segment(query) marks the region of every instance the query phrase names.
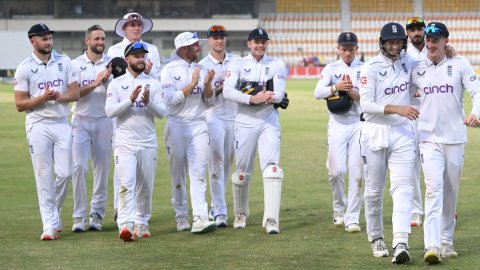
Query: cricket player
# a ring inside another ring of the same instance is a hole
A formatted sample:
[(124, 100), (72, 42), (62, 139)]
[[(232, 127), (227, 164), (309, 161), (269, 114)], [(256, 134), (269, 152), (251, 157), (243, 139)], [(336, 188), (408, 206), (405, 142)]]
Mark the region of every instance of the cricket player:
[[(446, 50), (449, 39), (449, 32), (445, 24), (438, 22), (430, 22), (425, 29), (427, 53), (427, 58), (414, 68), (412, 75), (412, 87), (419, 89), (421, 102), (418, 129), (420, 141), (420, 150), (426, 190), (425, 201), (424, 245), (426, 251), (424, 257), (425, 263), (439, 263), (442, 257), (452, 258), (458, 256), (453, 246), (454, 233), (456, 222), (455, 218), (458, 190), (464, 162), (464, 148), (467, 141), (466, 126), (474, 127), (479, 125), (480, 105), (480, 83), (469, 61), (463, 57), (457, 56), (450, 58), (446, 56)], [(472, 109), (469, 115), (465, 117), (463, 101), (465, 88), (472, 97), (473, 102)]]
[(230, 175), (234, 152), (234, 122), (238, 104), (223, 97), (223, 87), (228, 65), (240, 56), (226, 52), (226, 39), (227, 33), (225, 27), (220, 25), (212, 25), (207, 32), (208, 42), (210, 49), (209, 54), (198, 63), (209, 70), (214, 70), (215, 75), (211, 83), (211, 86), (215, 94), (215, 103), (206, 110), (206, 118), (210, 136), (208, 169), (209, 173), (210, 190), (212, 201), (212, 208), (209, 212), (216, 223), (218, 227), (227, 227), (227, 206), (225, 198), (225, 192)]
[[(410, 41), (407, 48), (407, 54), (411, 56), (414, 60), (420, 61), (425, 59), (427, 53), (425, 43), (425, 38), (424, 29), (426, 26), (423, 18), (414, 16), (407, 19), (406, 26), (407, 36)], [(418, 144), (418, 131), (417, 133), (418, 119), (414, 123), (417, 144), (416, 145), (416, 164), (413, 182), (413, 190), (412, 211), (411, 226), (420, 226), (423, 222), (423, 216), (424, 212), (423, 209), (422, 194), (420, 184), (420, 171), (421, 167), (420, 158), (420, 154)], [(418, 107), (420, 104), (419, 93), (416, 93), (411, 100), (411, 105)]]
[(269, 37), (266, 31), (260, 27), (250, 31), (247, 44), (250, 51), (248, 55), (233, 62), (229, 65), (224, 86), (224, 98), (238, 103), (238, 112), (235, 119), (235, 144), (236, 170), (232, 175), (232, 183), (235, 219), (233, 224), (233, 228), (245, 228), (249, 212), (248, 199), (248, 189), (252, 174), (257, 148), (260, 160), (260, 168), (262, 172), (264, 192), (264, 214), (262, 224), (268, 234), (280, 234), (279, 223), (281, 196), (281, 190), (283, 179), (283, 171), (280, 165), (280, 134), (279, 113), (274, 104), (282, 103), (285, 93), (286, 66), (280, 59), (269, 57), (266, 53)]
[(375, 257), (386, 257), (389, 253), (384, 241), (383, 229), (383, 194), (385, 186), (387, 165), (390, 172), (390, 192), (393, 202), (392, 222), (393, 226), (393, 241), (392, 245), (394, 249), (392, 262), (399, 264), (406, 263), (411, 259), (408, 250), (408, 236), (411, 231), (410, 227), (413, 191), (412, 178), (414, 174), (416, 156), (415, 151), (416, 140), (412, 121), (418, 118), (419, 113), (418, 109), (410, 105), (410, 100), (414, 93), (409, 90), (411, 72), (415, 62), (407, 55), (403, 53), (407, 45), (407, 39), (404, 29), (400, 24), (392, 22), (384, 25), (381, 30), (380, 37), (380, 54), (366, 62), (362, 68), (361, 73), (360, 104), (364, 114), (365, 122), (362, 128), (360, 138), (362, 155), (364, 160), (365, 176), (365, 191), (364, 200), (368, 239)]
[[(348, 99), (344, 106), (352, 106), (348, 108), (329, 111), (328, 136), (328, 156), (326, 165), (329, 171), (329, 181), (332, 187), (333, 207), (333, 223), (337, 226), (345, 226), (346, 232), (360, 232), (359, 218), (362, 202), (362, 189), (363, 185), (362, 166), (359, 143), (359, 134), (362, 124), (360, 120), (359, 89), (360, 71), (363, 64), (356, 56), (358, 49), (356, 34), (350, 32), (344, 32), (339, 35), (337, 49), (341, 59), (333, 63), (326, 65), (321, 74), (314, 91), (315, 99), (327, 99), (327, 102), (336, 102), (343, 98)], [(348, 168), (349, 173), (348, 202), (344, 191), (345, 182), (344, 178)]]
[(193, 223), (190, 231), (194, 234), (199, 234), (213, 232), (217, 228), (216, 223), (208, 220), (208, 206), (205, 195), (207, 186), (206, 175), (209, 151), (209, 136), (205, 113), (208, 104), (213, 104), (215, 97), (211, 84), (215, 74), (213, 70), (206, 69), (195, 62), (201, 50), (197, 32), (184, 32), (177, 35), (174, 41), (176, 49), (172, 53), (172, 62), (168, 63), (162, 70), (161, 79), (164, 89), (164, 94), (167, 107), (167, 121), (164, 135), (168, 158), (170, 163), (170, 170), (172, 185), (172, 205), (175, 211), (175, 217), (177, 225), (177, 231), (185, 231), (190, 230), (190, 225), (188, 221), (188, 213), (186, 185), (186, 175), (187, 171), (190, 181), (190, 195), (193, 214)]
[[(161, 70), (158, 49), (155, 45), (142, 41), (142, 36), (152, 30), (153, 24), (150, 18), (145, 18), (138, 13), (132, 12), (124, 15), (123, 18), (118, 20), (115, 26), (115, 33), (124, 39), (120, 42), (115, 44), (108, 49), (107, 55), (112, 58), (117, 57), (123, 57), (126, 46), (135, 42), (141, 42), (146, 45), (149, 52), (145, 55), (146, 65), (144, 73), (154, 78), (159, 79)], [(116, 221), (117, 213), (117, 206), (119, 186), (118, 179), (114, 173), (113, 181), (114, 189), (114, 200), (113, 205), (115, 210), (114, 218)], [(113, 131), (116, 127), (116, 123), (115, 119), (112, 119)], [(112, 141), (115, 141), (114, 137)]]
[(53, 44), (52, 32), (43, 22), (32, 26), (28, 32), (28, 37), (33, 49), (32, 54), (20, 63), (15, 73), (14, 87), (16, 108), (19, 112), (26, 111), (26, 133), (34, 171), (38, 198), (43, 227), (43, 232), (40, 240), (57, 240), (57, 231), (61, 231), (63, 225), (60, 218), (60, 210), (67, 194), (68, 183), (72, 175), (72, 149), (71, 128), (68, 121), (69, 109), (69, 103), (78, 100), (80, 96), (78, 88), (77, 75), (69, 58), (54, 51)]
[(109, 84), (107, 91), (106, 112), (109, 117), (117, 117), (117, 127), (115, 131), (115, 169), (119, 180), (118, 215), (117, 222), (119, 229), (119, 237), (125, 241), (133, 241), (137, 237), (150, 237), (149, 222), (152, 212), (152, 197), (157, 165), (157, 141), (154, 121), (154, 117), (161, 118), (165, 115), (166, 109), (160, 84), (158, 80), (144, 74), (146, 66), (145, 54), (149, 52), (146, 45), (141, 42), (128, 44), (125, 49), (124, 56), (128, 65), (127, 73), (115, 79)]
[(90, 206), (89, 222), (88, 229), (94, 231), (102, 229), (102, 221), (105, 214), (108, 189), (108, 177), (110, 169), (112, 129), (111, 122), (105, 113), (106, 91), (109, 82), (110, 70), (106, 67), (111, 58), (103, 53), (105, 48), (105, 32), (98, 24), (87, 28), (85, 42), (87, 49), (84, 53), (72, 61), (75, 70), (78, 75), (80, 90), (80, 100), (75, 103), (72, 109), (73, 114), (72, 118), (73, 156), (73, 175), (72, 180), (74, 204), (73, 209), (73, 221), (72, 232), (85, 232), (87, 207), (87, 185), (88, 163), (91, 159), (93, 172), (93, 191)]

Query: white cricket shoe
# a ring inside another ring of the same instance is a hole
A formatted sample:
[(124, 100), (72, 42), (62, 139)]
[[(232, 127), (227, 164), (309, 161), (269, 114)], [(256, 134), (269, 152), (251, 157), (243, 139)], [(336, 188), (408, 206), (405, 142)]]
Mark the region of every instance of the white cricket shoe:
[(45, 229), (42, 234), (40, 239), (44, 241), (47, 241), (54, 240), (58, 239), (58, 237), (55, 229)]
[(428, 247), (424, 255), (424, 261), (430, 264), (434, 264), (439, 263), (442, 261), (439, 248), (435, 246), (432, 246)]
[(246, 225), (247, 217), (245, 213), (241, 213), (236, 215), (235, 214), (235, 218), (233, 224), (233, 228), (246, 228)]
[(423, 222), (423, 215), (417, 213), (413, 213), (412, 215), (411, 222), (411, 226), (421, 226)]
[(344, 213), (342, 212), (334, 212), (333, 217), (333, 222), (335, 226), (342, 226), (344, 223)]
[(102, 230), (102, 218), (98, 213), (94, 212), (93, 211), (90, 215), (89, 222), (89, 230), (92, 231), (98, 231)]
[(441, 257), (446, 258), (457, 258), (458, 254), (455, 251), (453, 247), (453, 245), (446, 243), (442, 243), (441, 246)]
[(352, 233), (359, 232), (361, 232), (361, 228), (359, 224), (355, 223), (351, 223), (353, 224), (350, 224), (345, 227), (345, 231)]
[(278, 224), (275, 219), (267, 219), (265, 226), (267, 234), (279, 234), (280, 232)]
[(213, 221), (209, 221), (208, 217), (207, 216), (203, 217), (198, 216), (194, 216), (194, 220), (192, 226), (191, 232), (194, 234), (202, 234), (212, 232), (216, 230), (217, 226), (217, 224)]
[(381, 238), (379, 238), (371, 242), (371, 247), (373, 254), (374, 257), (388, 257), (389, 255), (388, 249), (383, 239)]
[(145, 224), (137, 224), (139, 225), (135, 225), (134, 231), (134, 235), (137, 237), (141, 238), (150, 237), (151, 235), (149, 230), (149, 226)]
[(189, 231), (191, 227), (188, 221), (188, 217), (184, 216), (181, 216), (177, 218), (177, 231)]
[(214, 220), (217, 225), (217, 227), (227, 227), (227, 217), (224, 215), (220, 215), (216, 216)]
[(81, 217), (77, 217), (73, 219), (72, 232), (77, 232), (77, 233), (86, 231), (85, 230), (86, 222), (85, 218)]
[(398, 243), (394, 249), (394, 255), (393, 253), (392, 263), (398, 264), (402, 264), (406, 263), (410, 261), (410, 254), (409, 254), (407, 245), (403, 243)]
[(119, 231), (119, 238), (123, 239), (125, 242), (134, 241), (135, 239), (133, 232), (132, 226), (128, 224), (124, 224)]

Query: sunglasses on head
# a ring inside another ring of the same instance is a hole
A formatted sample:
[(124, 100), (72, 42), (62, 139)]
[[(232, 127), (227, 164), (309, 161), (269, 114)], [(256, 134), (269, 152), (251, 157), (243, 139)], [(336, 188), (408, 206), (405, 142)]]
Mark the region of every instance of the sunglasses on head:
[(147, 51), (146, 45), (142, 42), (138, 42), (134, 43), (125, 53), (124, 56), (126, 57), (129, 53), (131, 51), (134, 49), (142, 49), (146, 51)]
[(208, 31), (208, 36), (211, 33), (222, 32), (226, 32), (226, 28), (224, 26), (218, 25), (213, 25), (215, 26), (211, 26)]
[(407, 21), (407, 26), (413, 24), (421, 23), (425, 23), (423, 19), (420, 17), (410, 17)]
[(429, 26), (425, 28), (425, 34), (429, 34), (430, 33), (440, 35), (444, 34), (443, 33), (442, 29), (439, 28), (435, 26)]
[(137, 14), (131, 14), (126, 18), (130, 20), (137, 19), (142, 19), (143, 17), (141, 15)]

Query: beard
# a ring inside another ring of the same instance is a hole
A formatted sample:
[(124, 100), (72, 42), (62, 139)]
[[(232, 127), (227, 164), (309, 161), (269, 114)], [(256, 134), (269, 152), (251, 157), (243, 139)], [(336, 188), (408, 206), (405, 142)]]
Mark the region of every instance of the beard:
[(139, 74), (145, 71), (146, 67), (145, 63), (135, 65), (130, 63), (129, 66), (131, 70)]
[(52, 48), (50, 47), (46, 47), (48, 48), (38, 48), (37, 51), (42, 54), (45, 55), (51, 54), (52, 50)]
[(102, 54), (104, 51), (105, 47), (104, 45), (100, 45), (98, 46), (91, 46), (90, 49), (93, 53), (98, 54)]

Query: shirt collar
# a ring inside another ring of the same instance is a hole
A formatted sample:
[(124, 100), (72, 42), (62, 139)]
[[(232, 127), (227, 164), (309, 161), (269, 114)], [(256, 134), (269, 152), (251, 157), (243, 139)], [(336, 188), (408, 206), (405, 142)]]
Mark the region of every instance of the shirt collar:
[[(40, 65), (43, 64), (45, 64), (34, 54), (36, 53), (32, 52), (32, 55), (31, 55), (35, 62)], [(50, 55), (50, 58), (47, 64), (51, 62), (55, 62), (56, 58), (53, 49)]]
[[(429, 66), (436, 65), (427, 57), (426, 56), (425, 61), (428, 67)], [(446, 54), (444, 57), (437, 65), (438, 66), (442, 65), (447, 59)]]
[[(85, 51), (83, 55), (83, 58), (86, 63), (92, 63), (92, 61), (87, 55), (87, 51)], [(106, 59), (105, 60), (106, 55), (104, 54), (102, 54), (102, 56), (98, 62), (95, 64), (104, 63)]]
[(267, 60), (267, 55), (266, 51), (263, 57), (262, 57), (260, 61), (257, 61), (253, 55), (249, 52), (248, 56), (247, 56), (249, 60), (251, 60), (255, 62), (261, 63), (265, 63)]
[(224, 62), (221, 62), (214, 57), (213, 56), (210, 52), (209, 52), (208, 56), (211, 61), (216, 65), (216, 64), (228, 62), (230, 60), (227, 52), (225, 52), (225, 57), (223, 61)]

